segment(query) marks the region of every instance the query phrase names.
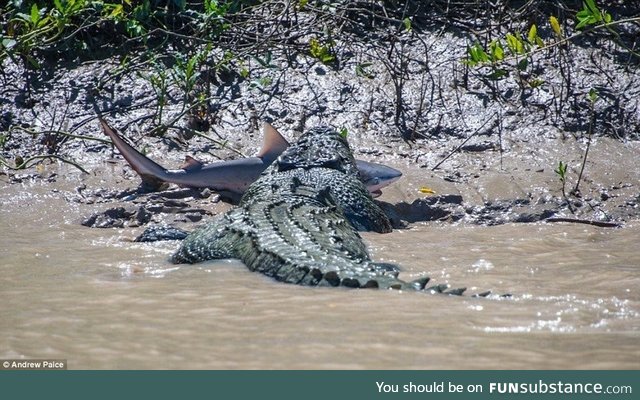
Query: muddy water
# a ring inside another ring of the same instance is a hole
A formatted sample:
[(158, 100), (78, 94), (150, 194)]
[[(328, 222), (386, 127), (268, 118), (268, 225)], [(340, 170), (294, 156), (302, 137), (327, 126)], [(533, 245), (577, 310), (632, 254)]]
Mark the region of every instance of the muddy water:
[(281, 284), (249, 271), (239, 262), (209, 262), (194, 266), (173, 266), (166, 261), (177, 243), (138, 244), (126, 241), (136, 233), (120, 229), (99, 230), (82, 227), (77, 222), (100, 205), (78, 205), (67, 201), (72, 183), (8, 185), (0, 181), (0, 358), (65, 358), (70, 368), (131, 368), (220, 369), (275, 368), (312, 369), (321, 368), (416, 369), (531, 368), (640, 368), (640, 221), (616, 230), (565, 224), (542, 224), (478, 227), (429, 224), (385, 235), (364, 234), (376, 258), (403, 264), (406, 279), (427, 274), (437, 281), (468, 287), (471, 293), (491, 289), (497, 293), (514, 293), (512, 299), (479, 299), (368, 290), (309, 288)]

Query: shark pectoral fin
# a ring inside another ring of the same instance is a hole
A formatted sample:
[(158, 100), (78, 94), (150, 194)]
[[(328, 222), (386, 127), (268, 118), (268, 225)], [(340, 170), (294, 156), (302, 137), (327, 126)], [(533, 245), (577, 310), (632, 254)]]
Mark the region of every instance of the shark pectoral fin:
[(184, 162), (181, 166), (180, 168), (189, 171), (198, 170), (202, 168), (204, 164), (203, 163), (188, 155), (187, 155)]
[(289, 143), (272, 125), (265, 121), (263, 131), (263, 145), (256, 157), (270, 160), (274, 160), (285, 150), (289, 147)]

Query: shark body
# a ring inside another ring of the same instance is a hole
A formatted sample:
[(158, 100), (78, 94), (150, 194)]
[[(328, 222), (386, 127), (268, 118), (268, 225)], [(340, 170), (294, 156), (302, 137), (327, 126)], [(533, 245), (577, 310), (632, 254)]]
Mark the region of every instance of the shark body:
[[(187, 155), (185, 163), (181, 169), (173, 170), (167, 169), (148, 158), (130, 145), (104, 120), (100, 117), (100, 122), (104, 133), (109, 136), (114, 145), (129, 164), (138, 174), (147, 188), (156, 189), (166, 182), (176, 184), (183, 187), (207, 188), (236, 197), (242, 195), (251, 184), (258, 179), (264, 170), (276, 160), (281, 153), (289, 147), (289, 143), (274, 127), (266, 122), (264, 126), (264, 140), (262, 148), (256, 156), (241, 159), (205, 164)], [(374, 198), (382, 194), (381, 189), (398, 180), (403, 175), (400, 171), (384, 165), (356, 159), (356, 164), (362, 181)]]

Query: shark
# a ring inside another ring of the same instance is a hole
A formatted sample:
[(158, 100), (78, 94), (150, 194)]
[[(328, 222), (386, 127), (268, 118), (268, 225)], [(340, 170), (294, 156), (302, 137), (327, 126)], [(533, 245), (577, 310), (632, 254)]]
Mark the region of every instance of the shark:
[[(158, 164), (134, 148), (113, 128), (104, 119), (99, 118), (103, 132), (110, 138), (113, 144), (135, 172), (139, 175), (145, 188), (152, 190), (156, 190), (166, 183), (173, 183), (182, 187), (201, 188), (208, 188), (232, 198), (239, 198), (253, 182), (257, 180), (267, 167), (273, 163), (291, 144), (268, 122), (264, 122), (263, 133), (263, 144), (256, 156), (206, 164), (190, 156), (185, 156), (185, 162), (180, 169), (168, 169)], [(382, 193), (381, 189), (400, 179), (402, 172), (386, 165), (356, 159), (356, 165), (359, 172), (359, 177), (373, 197), (379, 197)]]

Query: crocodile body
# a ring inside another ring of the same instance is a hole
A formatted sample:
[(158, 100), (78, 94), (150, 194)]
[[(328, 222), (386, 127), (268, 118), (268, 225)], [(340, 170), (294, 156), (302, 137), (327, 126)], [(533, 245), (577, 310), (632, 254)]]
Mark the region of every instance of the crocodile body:
[[(357, 230), (377, 231), (382, 233), (391, 231), (391, 225), (386, 215), (373, 201), (371, 196), (359, 179), (354, 159), (347, 143), (333, 128), (317, 127), (310, 130), (280, 156), (245, 193), (238, 206), (195, 231), (187, 237), (171, 260), (176, 263), (193, 263), (206, 260), (232, 258), (240, 259), (250, 270), (260, 272), (284, 282), (306, 285), (391, 288), (424, 290), (428, 278), (408, 283), (397, 278), (399, 268), (393, 264), (373, 262)], [(440, 292), (447, 287), (441, 284), (427, 289)], [(457, 289), (449, 293), (459, 294), (465, 289)]]

